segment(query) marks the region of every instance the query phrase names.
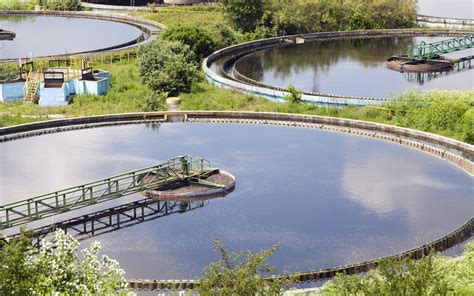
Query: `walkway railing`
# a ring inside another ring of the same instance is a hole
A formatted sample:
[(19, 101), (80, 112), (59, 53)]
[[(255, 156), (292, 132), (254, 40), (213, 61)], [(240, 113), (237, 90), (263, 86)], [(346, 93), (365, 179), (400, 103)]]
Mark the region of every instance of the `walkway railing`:
[(0, 229), (4, 229), (20, 225), (29, 222), (59, 214), (117, 198), (139, 192), (166, 186), (180, 182), (204, 178), (210, 175), (215, 169), (210, 168), (210, 163), (206, 159), (187, 156), (181, 156), (169, 160), (159, 165), (138, 170), (74, 187), (50, 193), (25, 200), (0, 206)]
[(408, 57), (413, 60), (417, 60), (430, 59), (443, 54), (454, 52), (467, 49), (474, 47), (474, 34), (470, 35), (466, 35), (462, 37), (445, 40), (440, 41), (431, 43), (427, 43), (423, 41), (418, 44), (411, 46), (407, 47), (405, 52)]

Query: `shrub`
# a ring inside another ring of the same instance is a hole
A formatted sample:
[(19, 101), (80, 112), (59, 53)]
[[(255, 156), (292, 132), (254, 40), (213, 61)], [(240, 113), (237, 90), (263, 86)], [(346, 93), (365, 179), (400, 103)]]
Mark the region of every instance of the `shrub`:
[(152, 90), (157, 93), (166, 92), (173, 96), (178, 95), (180, 91), (189, 92), (193, 82), (199, 80), (199, 70), (195, 60), (195, 56), (191, 51), (189, 46), (177, 41), (170, 41), (157, 39), (139, 48), (138, 56), (139, 70), (142, 81)]
[(428, 256), (418, 261), (412, 260), (394, 261), (396, 260), (386, 260), (382, 261), (377, 269), (367, 274), (362, 275), (350, 276), (339, 274), (332, 280), (325, 285), (322, 291), (322, 295), (473, 295), (474, 291), (474, 287), (472, 284), (472, 278), (474, 275), (474, 244), (472, 243), (466, 245), (464, 254), (456, 258)]
[[(442, 132), (446, 134), (455, 134), (457, 131), (463, 134), (462, 138), (471, 139), (470, 131), (463, 129), (468, 128), (471, 120), (470, 117), (473, 111), (469, 111), (474, 109), (474, 91), (460, 92), (434, 91), (424, 93), (418, 92), (408, 92), (404, 93), (397, 98), (389, 101), (385, 105), (396, 112), (393, 118), (395, 124), (432, 132)], [(467, 142), (471, 143), (472, 140)]]
[(161, 38), (165, 40), (175, 41), (179, 41), (184, 44), (188, 45), (195, 55), (198, 61), (202, 60), (217, 49), (216, 35), (215, 37), (209, 30), (200, 28), (195, 26), (187, 25), (178, 25), (167, 29), (162, 35)]
[(302, 100), (302, 91), (297, 90), (293, 85), (290, 85), (287, 90), (290, 93), (284, 97), (288, 102), (293, 103), (300, 103)]
[(219, 0), (222, 5), (224, 14), (227, 19), (236, 29), (244, 32), (248, 32), (253, 31), (256, 27), (262, 16), (264, 12), (264, 0)]
[(43, 0), (39, 2), (44, 2), (41, 4), (47, 8), (47, 9), (52, 10), (74, 11), (81, 11), (83, 8), (80, 0)]
[(127, 285), (123, 276), (124, 272), (119, 266), (118, 262), (106, 256), (98, 257), (101, 247), (99, 243), (92, 243), (90, 249), (83, 250), (81, 256), (77, 254), (79, 242), (61, 230), (55, 232), (55, 243), (44, 242), (39, 249), (33, 247), (29, 238), (31, 233), (23, 232), (18, 239), (6, 241), (0, 251), (0, 294), (18, 295), (118, 295), (127, 293)]
[(267, 264), (267, 259), (273, 255), (278, 248), (277, 244), (268, 249), (262, 250), (255, 254), (249, 251), (236, 254), (232, 253), (225, 249), (220, 241), (215, 240), (215, 248), (221, 253), (221, 259), (217, 262), (211, 263), (204, 271), (201, 277), (198, 281), (198, 291), (199, 295), (221, 295), (225, 296), (238, 295), (280, 295), (283, 289), (289, 285), (291, 281), (277, 280), (269, 281), (262, 278), (262, 276), (270, 272), (274, 272), (274, 268)]
[(168, 97), (168, 93), (160, 93), (152, 92), (145, 98), (145, 102), (143, 106), (143, 111), (148, 112), (152, 112), (156, 111), (163, 110), (164, 103), (167, 97)]
[(471, 144), (474, 144), (474, 108), (470, 108), (462, 117), (458, 124), (457, 130), (461, 133), (461, 140)]
[(19, 76), (19, 71), (17, 66), (12, 64), (3, 64), (1, 65), (0, 66), (0, 81), (7, 81), (17, 79)]

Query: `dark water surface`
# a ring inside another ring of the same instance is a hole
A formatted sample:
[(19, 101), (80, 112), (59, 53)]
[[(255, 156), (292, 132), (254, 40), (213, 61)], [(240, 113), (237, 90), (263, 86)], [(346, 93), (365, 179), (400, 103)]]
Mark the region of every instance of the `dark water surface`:
[[(272, 261), (280, 270), (286, 272), (310, 270), (358, 262), (396, 253), (429, 242), (446, 234), (466, 222), (474, 213), (474, 179), (442, 159), (392, 143), (340, 133), (298, 128), (268, 126), (192, 123), (155, 126), (135, 125), (74, 131), (29, 138), (0, 144), (0, 204), (3, 204), (148, 166), (178, 155), (189, 154), (207, 158), (216, 166), (232, 172), (237, 178), (237, 189), (227, 197), (211, 200), (203, 207), (190, 212), (168, 216), (93, 238), (102, 242), (105, 253), (119, 260), (127, 272), (127, 278), (146, 278), (167, 279), (196, 277), (204, 266), (218, 257), (211, 244), (216, 237), (233, 250), (266, 248), (277, 242), (282, 245)], [(92, 209), (80, 209), (80, 213), (86, 213)], [(140, 199), (139, 194), (129, 199)], [(102, 204), (103, 209), (110, 204)]]
[(419, 14), (433, 16), (452, 18), (474, 19), (474, 0), (418, 0), (418, 10)]
[[(402, 54), (407, 46), (421, 41), (433, 42), (449, 38), (438, 37), (434, 38), (422, 37), (413, 38), (390, 38), (355, 40), (344, 40), (317, 42), (308, 42), (304, 44), (259, 51), (244, 58), (236, 64), (236, 69), (245, 76), (269, 85), (280, 86), (285, 88), (292, 84), (298, 89), (310, 92), (316, 92), (340, 95), (386, 98), (396, 95), (405, 90), (412, 89), (430, 90), (435, 89), (458, 90), (468, 90), (474, 88), (474, 61), (471, 69), (465, 69), (461, 71), (452, 71), (448, 73), (430, 74), (401, 73), (388, 69), (385, 64), (386, 59), (393, 55)], [(453, 57), (473, 55), (474, 49), (470, 49), (447, 55)]]
[(117, 45), (130, 41), (140, 36), (141, 32), (138, 28), (126, 24), (109, 21), (80, 18), (53, 17), (45, 16), (33, 17), (30, 16), (26, 17), (0, 17), (0, 28), (6, 30), (12, 31), (16, 33), (16, 38), (12, 41), (0, 41), (0, 59), (7, 59), (44, 56), (53, 55), (58, 55), (99, 49)]

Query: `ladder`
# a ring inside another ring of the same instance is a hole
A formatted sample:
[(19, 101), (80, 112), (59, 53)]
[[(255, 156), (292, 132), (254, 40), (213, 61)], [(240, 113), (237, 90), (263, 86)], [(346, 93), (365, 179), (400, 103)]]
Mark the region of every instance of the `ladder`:
[(41, 81), (41, 69), (37, 69), (36, 71), (30, 71), (27, 77), (27, 80), (25, 85), (26, 89), (25, 94), (24, 103), (33, 103), (35, 100), (37, 93), (38, 88)]

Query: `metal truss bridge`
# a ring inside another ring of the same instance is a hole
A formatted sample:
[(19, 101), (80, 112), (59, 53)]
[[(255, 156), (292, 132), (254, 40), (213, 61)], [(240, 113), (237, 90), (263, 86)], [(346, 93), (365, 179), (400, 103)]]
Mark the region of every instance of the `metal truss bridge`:
[(468, 49), (474, 47), (474, 34), (470, 35), (466, 35), (462, 37), (454, 38), (431, 43), (427, 43), (422, 41), (418, 44), (407, 47), (405, 51), (406, 56), (412, 60), (423, 60), (435, 58), (442, 54), (445, 54), (462, 50)]
[(27, 199), (25, 200), (4, 205), (0, 205), (0, 230), (5, 229), (77, 209), (119, 198), (128, 195), (149, 190), (170, 187), (181, 183), (194, 182), (211, 186), (220, 187), (220, 185), (203, 180), (218, 170), (210, 167), (210, 162), (202, 158), (189, 156), (181, 156), (168, 160), (161, 164), (89, 183)]
[[(31, 238), (35, 247), (40, 247), (44, 239), (54, 241), (55, 237), (49, 235), (60, 228), (70, 234), (80, 241), (91, 237), (109, 233), (121, 229), (153, 220), (176, 214), (181, 214), (201, 208), (209, 204), (209, 200), (187, 201), (155, 201), (151, 199), (144, 199), (98, 211), (96, 212), (33, 229)], [(12, 239), (19, 237), (21, 233), (16, 233), (7, 238)], [(3, 244), (0, 238), (0, 247)]]

